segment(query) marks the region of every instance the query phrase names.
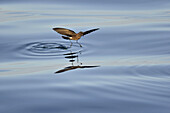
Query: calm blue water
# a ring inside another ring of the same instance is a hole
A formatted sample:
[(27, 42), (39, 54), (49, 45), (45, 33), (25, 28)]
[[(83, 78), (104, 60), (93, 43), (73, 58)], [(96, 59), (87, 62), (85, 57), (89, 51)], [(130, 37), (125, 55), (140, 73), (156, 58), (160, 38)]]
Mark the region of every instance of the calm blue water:
[[(136, 1), (132, 0), (115, 0), (95, 1), (88, 0), (84, 1), (74, 0), (70, 1), (40, 0), (35, 1), (33, 0), (26, 1), (18, 0), (1, 0), (0, 3), (0, 113), (169, 113), (170, 111), (170, 7), (170, 0), (140, 0)], [(53, 27), (64, 27), (74, 30), (75, 32), (84, 31), (94, 28), (100, 28), (100, 30), (96, 31), (81, 38), (79, 42), (83, 47), (73, 41), (73, 46), (70, 48), (70, 42), (61, 38), (61, 35), (52, 30)]]

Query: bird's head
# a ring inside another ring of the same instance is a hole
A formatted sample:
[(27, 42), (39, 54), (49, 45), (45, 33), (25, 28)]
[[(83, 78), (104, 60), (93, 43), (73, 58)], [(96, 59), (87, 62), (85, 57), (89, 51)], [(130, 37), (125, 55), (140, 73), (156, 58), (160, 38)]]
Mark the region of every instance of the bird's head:
[(78, 34), (81, 36), (83, 36), (84, 35), (82, 31), (81, 30)]

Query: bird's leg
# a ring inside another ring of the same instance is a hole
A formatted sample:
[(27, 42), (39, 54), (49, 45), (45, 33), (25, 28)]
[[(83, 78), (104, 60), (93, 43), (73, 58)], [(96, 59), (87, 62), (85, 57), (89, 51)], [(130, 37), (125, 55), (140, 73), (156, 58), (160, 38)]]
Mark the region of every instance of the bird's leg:
[(71, 39), (70, 41), (71, 45), (70, 46), (71, 48), (72, 44)]
[(79, 63), (78, 53), (77, 56), (77, 63)]
[(78, 41), (77, 39), (76, 41), (80, 46), (81, 48), (82, 46)]

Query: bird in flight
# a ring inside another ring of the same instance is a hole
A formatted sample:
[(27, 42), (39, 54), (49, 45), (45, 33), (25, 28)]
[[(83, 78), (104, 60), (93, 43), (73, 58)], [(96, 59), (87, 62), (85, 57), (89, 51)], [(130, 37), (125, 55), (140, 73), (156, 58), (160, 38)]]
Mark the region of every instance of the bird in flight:
[(70, 40), (71, 44), (70, 46), (72, 46), (72, 44), (71, 40), (76, 40), (76, 41), (80, 46), (81, 47), (82, 47), (80, 43), (78, 43), (78, 41), (81, 37), (82, 36), (83, 36), (97, 30), (99, 30), (99, 28), (97, 28), (85, 31), (85, 32), (80, 31), (79, 33), (76, 33), (72, 30), (64, 28), (54, 28), (52, 29), (60, 34), (64, 35), (66, 36), (62, 36), (63, 39)]

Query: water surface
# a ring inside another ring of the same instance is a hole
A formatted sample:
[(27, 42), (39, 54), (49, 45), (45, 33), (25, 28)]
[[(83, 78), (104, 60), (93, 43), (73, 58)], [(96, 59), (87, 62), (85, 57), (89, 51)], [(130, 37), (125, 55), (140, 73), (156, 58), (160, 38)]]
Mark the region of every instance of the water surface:
[[(44, 113), (131, 113), (169, 113), (170, 109), (170, 75), (170, 26), (170, 2), (166, 0), (147, 1), (143, 0), (135, 1), (131, 0), (125, 1), (107, 0), (107, 2), (100, 1), (79, 1), (75, 0), (67, 2), (50, 0), (48, 1), (33, 1), (25, 2), (18, 0), (2, 0), (0, 7), (0, 85), (0, 112), (5, 113), (35, 113), (39, 112)], [(54, 27), (63, 27), (75, 30), (75, 32), (84, 31), (94, 28), (100, 28), (100, 30), (96, 31), (81, 38), (80, 42), (83, 47), (81, 48), (78, 44), (73, 41), (73, 46), (70, 48), (70, 42), (61, 38), (61, 36), (51, 29)]]

